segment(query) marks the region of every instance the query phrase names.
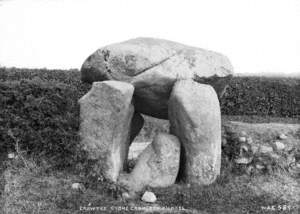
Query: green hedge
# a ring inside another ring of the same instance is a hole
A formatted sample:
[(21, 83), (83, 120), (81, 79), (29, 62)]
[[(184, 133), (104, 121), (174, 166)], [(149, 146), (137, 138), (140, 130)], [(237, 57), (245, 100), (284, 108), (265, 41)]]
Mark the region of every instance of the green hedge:
[(226, 93), (222, 99), (221, 102), (222, 113), (226, 115), (254, 115), (261, 116), (284, 117), (290, 117), (299, 118), (300, 114), (300, 79), (292, 78), (279, 78), (257, 77), (235, 77), (230, 83)]
[(26, 151), (32, 154), (38, 159), (41, 157), (46, 158), (50, 161), (52, 165), (58, 168), (63, 168), (69, 166), (75, 161), (81, 159), (84, 155), (78, 145), (79, 111), (77, 101), (82, 95), (88, 91), (90, 86), (80, 83), (78, 71), (55, 71), (33, 70), (30, 71), (6, 70), (1, 69), (0, 75), (0, 149), (5, 152), (14, 150), (17, 142), (21, 150)]
[[(15, 69), (15, 68), (8, 69), (0, 68), (0, 147), (2, 151), (14, 150), (16, 141), (19, 141), (20, 148), (38, 156), (48, 157), (50, 162), (58, 167), (66, 167), (84, 156), (78, 144), (79, 139), (78, 135), (79, 123), (79, 107), (76, 101), (90, 89), (91, 85), (80, 82), (80, 72), (76, 70)], [(223, 114), (232, 115), (254, 115), (299, 118), (300, 112), (299, 113), (300, 102), (299, 79), (277, 79), (249, 77), (235, 77), (231, 82), (226, 93), (221, 102), (222, 110)]]

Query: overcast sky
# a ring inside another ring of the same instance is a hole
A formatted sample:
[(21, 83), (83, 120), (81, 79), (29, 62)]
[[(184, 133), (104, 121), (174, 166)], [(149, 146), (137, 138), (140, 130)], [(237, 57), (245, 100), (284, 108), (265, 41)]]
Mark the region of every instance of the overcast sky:
[(87, 56), (102, 46), (136, 37), (155, 37), (167, 39), (220, 52), (228, 56), (232, 62), (236, 72), (241, 73), (252, 73), (259, 74), (269, 72), (275, 73), (294, 74), (300, 73), (300, 0), (208, 0), (204, 1), (198, 0), (0, 0), (0, 65), (9, 67), (52, 68), (79, 68)]

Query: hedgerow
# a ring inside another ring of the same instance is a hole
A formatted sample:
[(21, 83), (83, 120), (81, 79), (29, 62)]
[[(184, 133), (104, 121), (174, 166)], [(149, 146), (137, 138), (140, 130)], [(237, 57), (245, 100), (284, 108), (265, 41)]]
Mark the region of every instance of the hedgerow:
[[(15, 150), (16, 142), (22, 150), (34, 155), (38, 159), (41, 157), (46, 158), (56, 167), (61, 168), (71, 165), (76, 159), (80, 159), (84, 155), (78, 143), (79, 139), (78, 133), (79, 125), (79, 110), (77, 102), (81, 95), (88, 91), (89, 85), (80, 84), (76, 87), (77, 82), (69, 78), (64, 78), (63, 72), (54, 72), (51, 79), (45, 73), (39, 77), (36, 72), (16, 72), (12, 79), (6, 74), (1, 73), (1, 78), (6, 81), (0, 82), (0, 147), (2, 152), (6, 152)], [(58, 76), (63, 78), (58, 81)], [(69, 73), (66, 77), (70, 77)], [(6, 79), (2, 78), (6, 76)]]
[(221, 106), (222, 114), (227, 115), (253, 115), (267, 117), (265, 116), (278, 117), (288, 117), (299, 118), (300, 114), (300, 79), (292, 78), (279, 78), (257, 77), (234, 77), (230, 83), (224, 96), (221, 100)]

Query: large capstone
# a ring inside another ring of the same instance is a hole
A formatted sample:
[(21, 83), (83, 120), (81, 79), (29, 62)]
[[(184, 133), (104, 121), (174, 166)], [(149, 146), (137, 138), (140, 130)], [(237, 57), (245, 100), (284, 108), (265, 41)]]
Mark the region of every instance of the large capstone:
[(104, 81), (102, 82), (94, 82), (90, 91), (79, 100), (80, 108), (80, 130), (81, 142), (88, 155), (89, 159), (96, 160), (99, 171), (106, 178), (115, 182), (126, 164), (130, 141), (134, 136), (130, 136), (131, 123), (134, 112), (134, 108), (131, 102), (133, 94), (134, 88), (131, 84), (117, 81)]
[(179, 179), (182, 179), (188, 183), (207, 185), (212, 183), (220, 173), (221, 149), (221, 118), (220, 107), (217, 95), (214, 89), (210, 85), (200, 84), (191, 80), (182, 80), (175, 83), (169, 102), (169, 108), (170, 132), (178, 137), (182, 145)]
[(81, 69), (82, 81), (91, 83), (95, 81), (116, 80), (127, 82), (133, 84), (135, 88), (134, 95), (135, 101), (134, 103), (136, 111), (144, 114), (163, 119), (167, 119), (168, 115), (168, 100), (173, 86), (176, 81), (184, 79), (192, 79), (198, 82), (212, 85), (221, 98), (225, 87), (228, 83), (232, 75), (233, 70), (232, 66), (227, 57), (216, 52), (188, 46), (182, 44), (160, 39), (146, 38), (138, 38), (110, 45), (101, 48), (89, 56), (83, 64)]
[(121, 174), (118, 180), (119, 184), (125, 187), (130, 191), (136, 192), (141, 191), (144, 187), (148, 186), (153, 187), (166, 187), (172, 185), (176, 180), (179, 168), (180, 150), (180, 143), (177, 137), (169, 134), (163, 133), (159, 133), (154, 139), (152, 143), (140, 154), (136, 164), (134, 168), (130, 174)]

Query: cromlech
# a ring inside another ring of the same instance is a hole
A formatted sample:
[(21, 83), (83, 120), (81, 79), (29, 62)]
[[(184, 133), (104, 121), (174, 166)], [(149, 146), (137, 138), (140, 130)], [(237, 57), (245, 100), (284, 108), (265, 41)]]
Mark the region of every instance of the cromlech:
[[(166, 40), (150, 38), (137, 38), (99, 48), (86, 59), (81, 68), (81, 77), (83, 82), (93, 83), (91, 90), (80, 99), (80, 129), (81, 143), (88, 154), (89, 159), (94, 160), (99, 173), (107, 179), (117, 183), (131, 191), (136, 192), (141, 191), (145, 186), (156, 187), (164, 187), (169, 186), (179, 181), (189, 184), (206, 185), (213, 183), (220, 173), (221, 161), (221, 116), (219, 100), (222, 96), (233, 74), (233, 68), (227, 57), (219, 53), (189, 46)], [(154, 138), (151, 144), (140, 154), (136, 164), (131, 172), (127, 172), (127, 161), (129, 146), (142, 128), (144, 123), (143, 114), (157, 118), (170, 120), (170, 133), (158, 133)]]

